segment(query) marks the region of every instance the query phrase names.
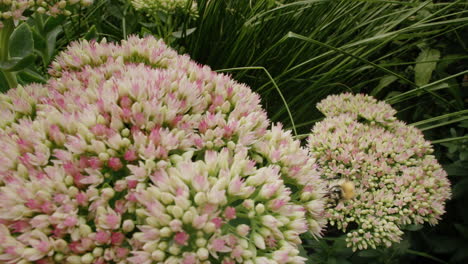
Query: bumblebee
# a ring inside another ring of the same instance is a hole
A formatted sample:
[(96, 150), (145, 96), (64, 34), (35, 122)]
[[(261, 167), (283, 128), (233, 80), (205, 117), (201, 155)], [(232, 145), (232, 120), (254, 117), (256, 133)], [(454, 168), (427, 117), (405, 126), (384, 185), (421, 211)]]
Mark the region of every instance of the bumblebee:
[(354, 184), (350, 181), (349, 181), (342, 179), (343, 180), (339, 180), (336, 184), (332, 184), (329, 190), (328, 196), (332, 205), (335, 206), (337, 205), (339, 201), (348, 200), (350, 200), (354, 198), (356, 194), (355, 192), (355, 188)]

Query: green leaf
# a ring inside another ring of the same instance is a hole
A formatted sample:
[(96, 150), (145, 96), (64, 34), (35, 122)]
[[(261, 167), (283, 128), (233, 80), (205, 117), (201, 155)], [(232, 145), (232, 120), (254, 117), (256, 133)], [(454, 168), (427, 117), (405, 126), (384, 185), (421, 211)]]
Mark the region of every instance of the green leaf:
[(358, 252), (358, 256), (368, 258), (372, 258), (380, 256), (382, 253), (380, 251), (372, 249), (368, 249), (370, 250), (365, 250)]
[(98, 33), (96, 28), (95, 25), (93, 25), (84, 36), (83, 38), (87, 40), (97, 39), (98, 37)]
[(28, 55), (20, 58), (16, 57), (12, 58), (7, 61), (3, 62), (0, 62), (0, 68), (1, 70), (10, 72), (22, 70), (34, 62), (36, 56), (34, 54), (30, 54)]
[[(55, 49), (56, 40), (58, 35), (63, 31), (62, 27), (57, 27), (47, 33), (47, 51), (48, 57), (49, 59), (53, 57)], [(50, 61), (47, 61), (47, 65), (49, 62)]]
[(467, 195), (468, 193), (468, 179), (466, 178), (462, 180), (461, 180), (453, 186), (452, 195), (452, 199), (456, 199)]
[(63, 24), (66, 19), (66, 16), (58, 16), (56, 17), (48, 16), (44, 24), (44, 31), (47, 33), (55, 29)]
[(16, 57), (21, 58), (25, 57), (29, 55), (33, 52), (34, 42), (32, 33), (27, 23), (21, 23), (21, 25), (15, 29), (9, 39), (9, 53), (10, 57)]
[(459, 158), (461, 159), (459, 160), (467, 161), (468, 159), (468, 150), (467, 150), (460, 152)]
[(377, 87), (376, 87), (371, 91), (370, 95), (374, 96), (378, 94), (383, 89), (398, 79), (396, 76), (392, 75), (386, 75), (381, 78)]
[(464, 238), (468, 239), (468, 226), (460, 224), (454, 224), (455, 227)]
[(182, 36), (188, 36), (189, 35), (193, 33), (196, 29), (197, 28), (189, 28), (191, 29), (186, 29), (185, 34), (186, 35), (183, 35), (183, 30), (180, 30), (172, 33), (172, 35), (176, 38), (182, 38)]
[(43, 76), (36, 72), (29, 69), (26, 69), (18, 73), (18, 75), (24, 83), (46, 83), (47, 81)]
[(455, 162), (449, 165), (445, 166), (444, 165), (444, 170), (446, 171), (449, 176), (464, 176), (467, 174), (468, 168), (462, 161), (458, 161), (460, 162)]
[(416, 65), (414, 69), (415, 73), (415, 83), (419, 86), (427, 85), (430, 81), (432, 74), (436, 67), (437, 63), (436, 61), (440, 59), (440, 51), (433, 49), (429, 49), (427, 48), (422, 50), (416, 60)]
[(3, 93), (7, 91), (8, 91), (9, 87), (8, 83), (6, 79), (3, 74), (4, 73), (0, 71), (0, 92)]
[(311, 259), (308, 257), (307, 252), (300, 243), (298, 246), (299, 252), (299, 256), (303, 257), (307, 259), (305, 263), (307, 264), (311, 264), (313, 263)]

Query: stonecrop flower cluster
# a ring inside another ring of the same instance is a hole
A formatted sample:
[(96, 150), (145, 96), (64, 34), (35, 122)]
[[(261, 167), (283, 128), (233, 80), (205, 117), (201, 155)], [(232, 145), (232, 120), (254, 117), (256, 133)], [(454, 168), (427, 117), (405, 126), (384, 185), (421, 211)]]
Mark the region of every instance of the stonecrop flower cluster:
[(326, 210), (330, 224), (347, 233), (347, 244), (355, 250), (382, 245), (390, 246), (392, 242), (398, 242), (403, 234), (402, 227), (409, 224), (422, 224), (426, 222), (432, 225), (436, 224), (444, 212), (445, 201), (450, 197), (450, 185), (445, 172), (431, 153), (433, 152), (430, 142), (424, 140), (422, 133), (414, 127), (407, 125), (395, 118), (396, 111), (389, 105), (366, 95), (354, 95), (347, 93), (339, 95), (331, 95), (316, 106), (327, 117), (315, 125), (308, 139), (309, 148), (312, 156), (322, 169), (322, 176), (329, 181), (330, 188), (339, 181), (351, 182), (354, 186), (354, 199), (330, 201)]
[(88, 6), (92, 4), (94, 0), (0, 0), (0, 29), (2, 26), (2, 20), (11, 19), (15, 21), (26, 20), (25, 12), (32, 12), (45, 13), (54, 16), (61, 14), (68, 15), (72, 13), (66, 8), (75, 5)]
[(58, 56), (49, 71), (53, 77), (44, 85), (32, 85), (11, 90), (0, 98), (0, 263), (68, 263), (75, 264), (132, 263), (139, 264), (162, 263), (186, 264), (205, 263), (305, 263), (296, 246), (301, 242), (299, 235), (308, 231), (319, 237), (324, 224), (324, 183), (306, 149), (279, 125), (270, 125), (258, 96), (247, 87), (190, 60), (188, 56), (180, 55), (152, 37), (142, 39), (131, 37), (120, 44), (88, 42), (76, 42)]
[(131, 0), (133, 7), (137, 10), (145, 12), (149, 15), (158, 17), (158, 13), (162, 13), (168, 15), (172, 15), (177, 13), (186, 14), (194, 18), (198, 16), (197, 4), (195, 0)]

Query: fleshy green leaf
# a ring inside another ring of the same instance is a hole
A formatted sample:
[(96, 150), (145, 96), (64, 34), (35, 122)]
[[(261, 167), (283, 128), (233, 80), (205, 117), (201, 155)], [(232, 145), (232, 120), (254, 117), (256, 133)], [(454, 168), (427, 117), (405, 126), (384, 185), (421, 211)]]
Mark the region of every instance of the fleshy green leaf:
[(422, 50), (416, 60), (416, 65), (414, 69), (415, 73), (415, 83), (419, 86), (427, 85), (430, 81), (432, 74), (436, 67), (437, 63), (436, 61), (440, 59), (440, 51), (433, 49), (429, 49), (427, 48)]
[(49, 58), (52, 58), (54, 54), (56, 41), (58, 34), (59, 34), (63, 31), (62, 28), (63, 27), (57, 27), (47, 33), (47, 50)]
[(98, 37), (98, 33), (96, 28), (95, 25), (93, 25), (84, 36), (83, 38), (87, 40), (97, 39)]
[(44, 83), (48, 81), (43, 77), (43, 76), (36, 72), (29, 69), (26, 69), (18, 73), (18, 75), (24, 83)]
[(32, 33), (27, 23), (23, 23), (15, 29), (9, 39), (9, 51), (10, 57), (22, 58), (32, 54), (34, 46), (34, 42)]
[(378, 94), (379, 92), (392, 83), (398, 79), (396, 76), (392, 75), (387, 75), (383, 77), (382, 77), (379, 82), (378, 86), (371, 91), (371, 95), (374, 96)]
[(0, 68), (1, 70), (10, 72), (17, 71), (21, 70), (33, 63), (35, 59), (35, 55), (33, 54), (26, 55), (28, 56), (18, 58), (18, 57), (11, 58), (10, 60), (4, 62), (0, 62)]

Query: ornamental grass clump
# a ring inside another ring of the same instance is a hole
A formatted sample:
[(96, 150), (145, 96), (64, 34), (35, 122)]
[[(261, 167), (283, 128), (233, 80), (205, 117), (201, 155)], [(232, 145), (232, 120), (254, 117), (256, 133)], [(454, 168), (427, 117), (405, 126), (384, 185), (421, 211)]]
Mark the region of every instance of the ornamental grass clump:
[(0, 262), (5, 263), (133, 263), (138, 264), (161, 263), (305, 263), (296, 246), (301, 242), (299, 235), (308, 231), (318, 237), (325, 223), (323, 193), (324, 185), (312, 160), (305, 149), (278, 125), (271, 126), (260, 104), (259, 97), (246, 86), (178, 54), (153, 38), (131, 37), (120, 45), (82, 41), (74, 43), (56, 59), (49, 72), (53, 77), (47, 84), (21, 87), (10, 91), (0, 99)]
[(401, 240), (403, 226), (411, 224), (422, 224), (426, 222), (432, 225), (436, 224), (444, 212), (445, 201), (450, 197), (450, 185), (445, 172), (432, 154), (433, 150), (430, 143), (424, 140), (422, 133), (417, 129), (397, 120), (395, 116), (396, 111), (386, 104), (366, 95), (354, 95), (347, 93), (339, 95), (331, 95), (316, 106), (327, 117), (315, 125), (308, 140), (311, 155), (321, 167), (323, 177), (328, 181), (330, 190), (340, 187), (337, 199), (330, 199), (326, 210), (326, 214), (330, 224), (347, 233), (346, 241), (353, 250), (359, 249), (374, 248), (381, 245), (389, 246), (393, 243)]

